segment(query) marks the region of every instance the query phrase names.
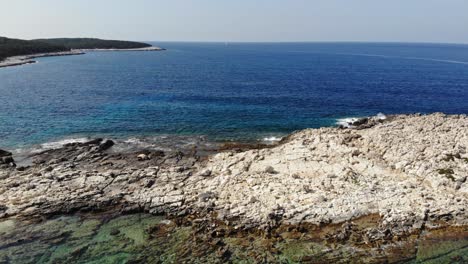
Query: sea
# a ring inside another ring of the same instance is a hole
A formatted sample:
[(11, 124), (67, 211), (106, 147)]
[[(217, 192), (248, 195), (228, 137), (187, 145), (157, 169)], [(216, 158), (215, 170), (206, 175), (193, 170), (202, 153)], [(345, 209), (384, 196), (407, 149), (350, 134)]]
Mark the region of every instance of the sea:
[[(91, 52), (78, 56), (40, 58), (33, 64), (0, 69), (0, 148), (15, 152), (15, 157), (46, 149), (58, 148), (64, 144), (99, 137), (110, 138), (119, 143), (112, 147), (120, 149), (184, 147), (195, 144), (217, 144), (221, 142), (252, 142), (271, 143), (292, 132), (299, 129), (337, 126), (355, 118), (369, 116), (385, 117), (390, 114), (443, 112), (449, 114), (468, 114), (468, 45), (387, 43), (187, 43), (153, 42), (168, 50), (157, 52), (122, 51), (118, 52)], [(178, 256), (196, 253), (219, 258), (219, 251), (193, 243), (192, 227), (180, 226), (163, 236), (158, 236), (157, 227), (166, 221), (163, 217), (144, 214), (116, 216), (82, 215), (58, 216), (39, 223), (30, 223), (9, 219), (0, 222), (0, 242), (0, 263), (65, 263), (69, 262), (96, 263), (175, 263)], [(463, 241), (429, 235), (431, 241), (418, 243), (417, 258), (408, 263), (419, 263), (423, 260), (448, 263), (465, 254)], [(273, 246), (279, 249), (278, 258), (291, 263), (315, 250), (321, 250), (321, 244), (309, 241), (304, 244), (279, 242)], [(241, 256), (245, 249), (243, 239), (228, 238), (229, 250)], [(261, 255), (265, 249), (263, 243), (253, 243), (249, 252)], [(324, 251), (320, 255), (335, 258), (344, 252)]]
[(292, 131), (308, 128), (335, 126), (348, 118), (370, 116), (379, 114), (422, 113), (443, 112), (449, 114), (468, 114), (468, 45), (457, 44), (397, 43), (200, 43), (150, 42), (168, 50), (156, 52), (123, 51), (117, 52), (97, 51), (78, 56), (38, 58), (37, 63), (0, 69), (0, 148), (16, 151), (28, 148), (53, 148), (65, 143), (99, 137), (111, 138), (129, 144), (156, 146), (173, 142), (188, 144), (199, 141), (210, 142), (274, 142)]

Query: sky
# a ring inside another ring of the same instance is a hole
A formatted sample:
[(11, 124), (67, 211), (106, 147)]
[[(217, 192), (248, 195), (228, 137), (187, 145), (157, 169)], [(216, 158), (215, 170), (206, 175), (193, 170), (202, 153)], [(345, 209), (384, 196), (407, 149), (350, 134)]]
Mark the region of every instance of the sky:
[(229, 0), (55, 0), (0, 0), (1, 13), (0, 18), (0, 36), (28, 39), (56, 37), (96, 37), (110, 39), (150, 41), (212, 41), (267, 42), (312, 41), (436, 42), (451, 43), (468, 43), (468, 0)]

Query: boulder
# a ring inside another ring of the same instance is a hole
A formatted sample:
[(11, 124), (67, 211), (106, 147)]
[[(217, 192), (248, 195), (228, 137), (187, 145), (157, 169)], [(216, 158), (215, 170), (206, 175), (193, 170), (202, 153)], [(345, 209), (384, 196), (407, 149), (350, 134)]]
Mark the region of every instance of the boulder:
[(0, 164), (5, 164), (13, 166), (14, 164), (14, 160), (11, 152), (0, 149)]
[(83, 145), (98, 145), (104, 140), (101, 138), (97, 138), (92, 140), (91, 140), (82, 144)]
[(106, 140), (106, 141), (99, 145), (99, 151), (104, 151), (112, 147), (115, 143), (111, 140)]
[(5, 156), (7, 157), (2, 157), (1, 159), (3, 163), (3, 164), (7, 164), (15, 162), (14, 161), (14, 159), (10, 156)]
[(149, 159), (149, 156), (145, 154), (139, 154), (137, 157), (138, 160), (140, 161), (144, 161)]
[(265, 169), (265, 172), (271, 174), (275, 174), (277, 173), (275, 169), (271, 166), (267, 166)]
[(360, 126), (365, 124), (368, 123), (369, 119), (370, 118), (364, 117), (366, 118), (361, 118), (355, 121), (350, 123), (351, 126)]
[(0, 157), (12, 156), (12, 153), (11, 152), (0, 149)]
[(211, 176), (212, 172), (211, 170), (207, 169), (203, 171), (198, 175), (203, 177), (207, 177)]

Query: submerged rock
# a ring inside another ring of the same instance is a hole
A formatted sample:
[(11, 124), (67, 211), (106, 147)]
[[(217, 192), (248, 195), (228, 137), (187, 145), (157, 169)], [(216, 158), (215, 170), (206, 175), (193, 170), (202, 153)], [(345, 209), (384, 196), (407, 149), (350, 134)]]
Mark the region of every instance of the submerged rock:
[(394, 244), (386, 232), (369, 232), (368, 227), (377, 224), (378, 218), (359, 219), (354, 223), (324, 226), (321, 230), (318, 226), (304, 225), (284, 225), (265, 231), (237, 228), (221, 223), (213, 223), (201, 218), (193, 220), (178, 217), (171, 220), (146, 214), (115, 216), (111, 214), (86, 214), (79, 216), (64, 216), (35, 223), (15, 220), (0, 221), (0, 263), (139, 263), (325, 263), (405, 263), (409, 258), (417, 263), (467, 263), (468, 253), (466, 237), (468, 231), (462, 227), (445, 228), (424, 232), (409, 238), (402, 237)]

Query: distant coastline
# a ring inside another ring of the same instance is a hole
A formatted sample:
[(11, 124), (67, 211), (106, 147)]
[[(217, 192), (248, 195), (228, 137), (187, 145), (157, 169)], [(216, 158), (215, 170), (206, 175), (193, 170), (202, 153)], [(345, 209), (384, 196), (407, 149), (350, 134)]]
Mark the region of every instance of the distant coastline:
[(160, 47), (152, 46), (151, 47), (137, 48), (120, 49), (114, 48), (107, 48), (101, 49), (103, 48), (84, 49), (80, 49), (72, 50), (73, 51), (87, 52), (100, 51), (162, 51), (167, 49), (165, 49)]
[(106, 51), (112, 52), (121, 51), (162, 51), (167, 49), (152, 46), (152, 47), (139, 48), (121, 49), (79, 49), (67, 51), (57, 52), (40, 53), (28, 55), (24, 55), (8, 57), (4, 60), (0, 62), (0, 68), (19, 66), (29, 64), (38, 63), (33, 59), (37, 58), (50, 57), (64, 56), (83, 55), (87, 53), (85, 52)]
[(161, 51), (166, 49), (155, 47), (149, 44), (145, 43), (127, 41), (111, 40), (105, 40), (89, 38), (70, 38), (48, 39), (26, 40), (12, 39), (0, 37), (0, 68), (36, 63), (37, 61), (33, 60), (34, 58), (60, 56), (81, 55), (85, 54), (85, 52), (100, 51)]

